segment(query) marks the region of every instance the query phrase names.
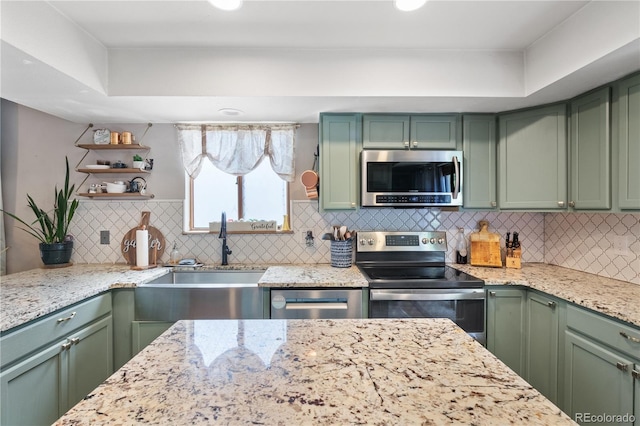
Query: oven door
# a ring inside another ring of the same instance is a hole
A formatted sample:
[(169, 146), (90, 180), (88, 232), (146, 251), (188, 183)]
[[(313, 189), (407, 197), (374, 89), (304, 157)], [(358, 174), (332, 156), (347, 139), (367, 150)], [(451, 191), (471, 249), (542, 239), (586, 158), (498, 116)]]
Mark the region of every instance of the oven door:
[(486, 342), (485, 319), (485, 289), (370, 289), (369, 318), (449, 318), (484, 346)]

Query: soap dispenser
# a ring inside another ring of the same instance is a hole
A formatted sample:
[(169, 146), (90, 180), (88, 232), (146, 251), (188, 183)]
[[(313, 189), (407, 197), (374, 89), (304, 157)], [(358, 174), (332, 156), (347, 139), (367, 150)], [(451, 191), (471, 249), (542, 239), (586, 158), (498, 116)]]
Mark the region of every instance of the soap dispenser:
[(177, 243), (175, 241), (173, 247), (173, 248), (170, 254), (170, 259), (169, 263), (173, 265), (177, 265), (181, 259), (181, 256), (179, 251), (177, 247)]
[(468, 257), (467, 248), (467, 244), (463, 228), (459, 228), (457, 236), (456, 249), (456, 264), (466, 264)]

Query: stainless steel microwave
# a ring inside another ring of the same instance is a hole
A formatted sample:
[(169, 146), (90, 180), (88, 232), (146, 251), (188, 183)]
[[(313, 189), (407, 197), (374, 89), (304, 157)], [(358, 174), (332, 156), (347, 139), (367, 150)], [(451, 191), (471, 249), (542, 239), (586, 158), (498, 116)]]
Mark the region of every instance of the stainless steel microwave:
[(418, 207), (441, 206), (463, 206), (462, 191), (462, 160), (463, 156), (461, 151), (451, 151), (413, 150), (409, 151), (395, 150), (363, 150), (361, 156), (361, 202), (363, 207)]

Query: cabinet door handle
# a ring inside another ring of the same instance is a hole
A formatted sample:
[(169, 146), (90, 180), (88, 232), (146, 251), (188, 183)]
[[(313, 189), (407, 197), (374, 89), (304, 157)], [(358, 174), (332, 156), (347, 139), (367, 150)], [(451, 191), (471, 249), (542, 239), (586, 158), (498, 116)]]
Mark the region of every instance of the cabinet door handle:
[(405, 148), (409, 148), (410, 146), (409, 142), (407, 140), (405, 143), (404, 141), (404, 146)]
[(617, 362), (616, 365), (617, 368), (622, 371), (628, 371), (628, 365), (620, 362)]
[(497, 202), (495, 201), (491, 201), (490, 205), (492, 206), (490, 207), (495, 207), (497, 206)]
[(57, 323), (60, 323), (68, 321), (72, 319), (76, 316), (76, 312), (72, 312), (70, 316), (62, 318), (57, 319)]
[(638, 371), (634, 369), (633, 371), (632, 369), (632, 377), (637, 380), (640, 380), (640, 371)]
[(575, 201), (570, 201), (569, 204), (569, 206), (573, 208), (574, 206), (575, 208)]
[(76, 345), (74, 344), (78, 344), (80, 342), (80, 338), (76, 337), (70, 339), (70, 343)]
[(492, 297), (495, 297), (496, 296), (496, 292), (494, 291), (489, 291), (489, 295)]
[(564, 201), (558, 201), (557, 203), (559, 207), (564, 207), (565, 203)]
[(62, 350), (67, 350), (71, 347), (71, 343), (70, 342), (66, 342), (61, 345)]
[(416, 141), (414, 141), (412, 145), (413, 145), (414, 148), (417, 148), (418, 146), (418, 142)]
[(619, 334), (623, 337), (635, 343), (640, 343), (640, 339), (632, 336), (630, 336), (626, 333), (622, 331), (620, 331)]
[(552, 309), (555, 309), (556, 305), (557, 306), (556, 302), (552, 301), (550, 301), (546, 304)]

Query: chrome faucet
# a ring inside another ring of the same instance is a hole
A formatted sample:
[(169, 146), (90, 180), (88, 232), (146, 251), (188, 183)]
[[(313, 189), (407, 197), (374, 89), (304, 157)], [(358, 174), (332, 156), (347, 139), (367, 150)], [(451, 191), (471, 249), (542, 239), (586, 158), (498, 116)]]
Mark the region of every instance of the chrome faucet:
[(228, 255), (232, 254), (232, 252), (227, 245), (226, 212), (223, 211), (221, 217), (221, 222), (219, 238), (222, 238), (222, 265), (228, 265)]

